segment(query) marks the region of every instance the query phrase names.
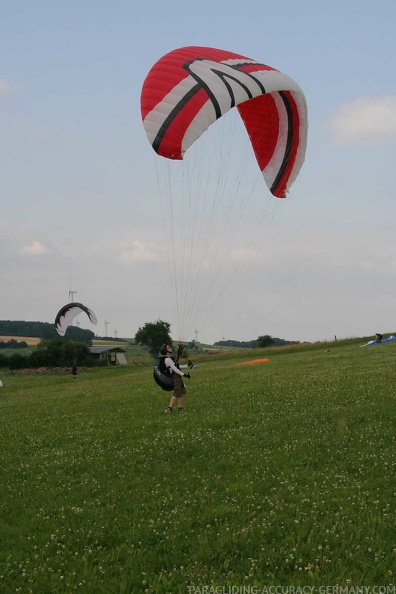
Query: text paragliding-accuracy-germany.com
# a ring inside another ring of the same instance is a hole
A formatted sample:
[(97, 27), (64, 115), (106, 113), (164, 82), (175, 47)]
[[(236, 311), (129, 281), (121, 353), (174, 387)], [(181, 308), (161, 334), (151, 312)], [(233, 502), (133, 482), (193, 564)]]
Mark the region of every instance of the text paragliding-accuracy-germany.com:
[(187, 587), (187, 594), (396, 594), (396, 585), (390, 585), (374, 586), (368, 585), (348, 585), (342, 586), (338, 585), (314, 586), (250, 586), (195, 586), (191, 585)]

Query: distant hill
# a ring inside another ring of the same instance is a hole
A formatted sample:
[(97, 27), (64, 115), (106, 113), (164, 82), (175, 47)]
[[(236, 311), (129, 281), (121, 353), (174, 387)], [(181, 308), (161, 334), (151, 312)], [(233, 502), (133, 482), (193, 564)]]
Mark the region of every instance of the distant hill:
[[(29, 337), (33, 337), (43, 339), (62, 339), (57, 333), (53, 324), (35, 321), (20, 321), (0, 320), (0, 336)], [(76, 326), (70, 326), (67, 330), (67, 337), (62, 337), (66, 340), (72, 340), (85, 343), (89, 343), (95, 338), (95, 334), (91, 330), (81, 329)]]
[[(213, 344), (216, 346), (228, 347), (245, 348), (258, 348), (258, 340), (245, 341), (227, 340), (221, 340), (223, 341), (218, 341)], [(299, 342), (297, 341), (288, 341), (283, 339), (277, 338), (273, 338), (274, 342), (274, 346), (282, 346), (296, 344)]]

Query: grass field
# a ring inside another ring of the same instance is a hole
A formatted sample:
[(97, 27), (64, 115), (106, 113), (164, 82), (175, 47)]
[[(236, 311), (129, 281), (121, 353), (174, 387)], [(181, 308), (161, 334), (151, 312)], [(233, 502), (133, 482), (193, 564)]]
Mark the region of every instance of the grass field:
[(35, 346), (39, 343), (41, 339), (39, 338), (31, 337), (11, 336), (0, 336), (0, 340), (4, 342), (7, 342), (12, 339), (17, 340), (15, 341), (20, 342), (24, 341), (29, 346)]
[(5, 348), (0, 350), (0, 353), (8, 357), (16, 353), (23, 356), (29, 356), (32, 352), (36, 350), (36, 345), (40, 342), (40, 338), (31, 337), (9, 336), (0, 336), (0, 341), (7, 342), (12, 339), (17, 340), (15, 341), (20, 342), (24, 341), (29, 346), (23, 349)]
[[(201, 356), (189, 382), (184, 414), (164, 415), (169, 396), (153, 383), (151, 363), (81, 372), (74, 381), (70, 374), (31, 376), (1, 371), (0, 406), (1, 419), (0, 512), (0, 593), (18, 592), (40, 594), (79, 592), (97, 594), (243, 592), (251, 594), (277, 586), (321, 588), (389, 587), (392, 593), (396, 582), (396, 404), (395, 343), (361, 349), (364, 340)], [(235, 363), (268, 356), (268, 363), (240, 366)]]

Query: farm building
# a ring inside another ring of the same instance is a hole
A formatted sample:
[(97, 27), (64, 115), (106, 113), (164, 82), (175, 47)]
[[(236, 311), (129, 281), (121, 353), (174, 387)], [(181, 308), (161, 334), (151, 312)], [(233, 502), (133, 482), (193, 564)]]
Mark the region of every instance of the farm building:
[(127, 351), (119, 347), (103, 346), (97, 346), (95, 347), (89, 347), (90, 352), (98, 358), (98, 359), (107, 361), (107, 365), (115, 365), (119, 364), (122, 365), (126, 365), (127, 361), (124, 353)]

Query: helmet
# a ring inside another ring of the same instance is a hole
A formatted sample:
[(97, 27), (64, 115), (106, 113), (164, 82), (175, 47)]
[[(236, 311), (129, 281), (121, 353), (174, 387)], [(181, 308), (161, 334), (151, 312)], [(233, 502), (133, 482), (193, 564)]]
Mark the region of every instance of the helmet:
[(162, 355), (166, 355), (167, 349), (166, 350), (167, 345), (165, 344), (163, 344), (160, 348), (160, 352)]

